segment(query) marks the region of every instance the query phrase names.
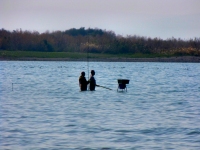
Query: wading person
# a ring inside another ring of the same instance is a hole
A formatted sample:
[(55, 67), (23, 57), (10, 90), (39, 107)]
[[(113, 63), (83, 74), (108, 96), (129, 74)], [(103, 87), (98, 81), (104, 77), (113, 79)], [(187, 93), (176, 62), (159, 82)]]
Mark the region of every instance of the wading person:
[(90, 83), (89, 87), (90, 91), (94, 91), (95, 90), (96, 82), (95, 77), (94, 79), (95, 71), (93, 70), (91, 70), (91, 74), (89, 82)]
[(81, 72), (81, 76), (79, 78), (79, 82), (80, 90), (82, 91), (86, 91), (87, 89), (87, 84), (90, 83), (86, 80), (85, 76), (85, 72)]

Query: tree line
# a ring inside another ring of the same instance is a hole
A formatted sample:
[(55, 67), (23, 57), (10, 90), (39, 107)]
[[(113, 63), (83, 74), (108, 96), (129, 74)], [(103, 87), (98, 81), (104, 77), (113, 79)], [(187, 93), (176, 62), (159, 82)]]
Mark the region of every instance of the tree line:
[(158, 38), (154, 38), (132, 35), (134, 36), (125, 36), (117, 35), (112, 31), (108, 31), (96, 28), (94, 29), (90, 28), (86, 29), (82, 27), (78, 29), (73, 28), (65, 31), (57, 31), (51, 32), (47, 31), (43, 33), (40, 33), (36, 31), (28, 31), (16, 30), (10, 31), (3, 29), (0, 30), (0, 50), (25, 51), (31, 51), (54, 52), (80, 52), (101, 53), (120, 54), (149, 53), (147, 54), (156, 53), (172, 53), (178, 55), (189, 55), (200, 56), (200, 38), (196, 38), (187, 40), (177, 39), (173, 37), (165, 40)]

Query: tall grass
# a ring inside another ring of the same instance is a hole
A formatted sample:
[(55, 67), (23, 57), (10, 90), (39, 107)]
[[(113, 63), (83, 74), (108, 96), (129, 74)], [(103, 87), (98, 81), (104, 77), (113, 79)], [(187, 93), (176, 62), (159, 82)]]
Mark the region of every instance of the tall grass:
[(70, 52), (44, 52), (26, 51), (0, 51), (0, 58), (10, 58), (14, 59), (23, 58), (65, 58), (78, 59), (95, 58), (99, 59), (110, 58), (147, 58), (164, 57), (168, 57), (177, 56), (177, 54), (175, 53), (163, 53), (145, 54), (140, 53), (130, 54), (106, 54), (88, 53)]

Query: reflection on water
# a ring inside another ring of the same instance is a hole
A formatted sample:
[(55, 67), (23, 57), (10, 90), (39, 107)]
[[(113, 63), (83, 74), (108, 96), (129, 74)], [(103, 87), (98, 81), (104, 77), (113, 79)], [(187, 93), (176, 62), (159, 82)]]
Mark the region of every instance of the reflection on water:
[[(159, 63), (93, 62), (89, 63), (90, 69), (94, 69), (96, 73), (95, 77), (98, 84), (113, 89), (109, 90), (97, 86), (96, 91), (79, 92), (78, 79), (81, 71), (85, 71), (87, 76), (87, 62), (56, 62), (24, 61), (2, 61), (0, 69), (1, 73), (0, 80), (0, 101), (1, 105), (0, 112), (0, 130), (1, 134), (0, 139), (0, 149), (101, 149), (105, 148), (112, 149), (200, 149), (200, 130), (199, 126), (200, 118), (200, 65), (187, 63)], [(127, 92), (117, 92), (117, 78), (129, 79), (130, 82), (127, 86)]]

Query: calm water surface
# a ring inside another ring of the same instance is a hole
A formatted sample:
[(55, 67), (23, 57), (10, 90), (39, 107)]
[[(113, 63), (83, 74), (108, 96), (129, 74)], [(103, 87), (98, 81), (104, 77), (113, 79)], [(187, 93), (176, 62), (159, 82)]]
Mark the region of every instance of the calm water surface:
[[(96, 73), (95, 77), (98, 84), (113, 89), (109, 90), (98, 87), (93, 92), (89, 91), (79, 92), (78, 80), (81, 71), (85, 71), (88, 78), (88, 70), (86, 62), (53, 62), (31, 61), (0, 61), (0, 149), (18, 149), (22, 150), (33, 149), (116, 149), (163, 149), (200, 150), (200, 64), (196, 63), (151, 63), (119, 62), (89, 62), (89, 70), (94, 69)], [(127, 86), (127, 92), (117, 92), (117, 79), (121, 78), (129, 79), (130, 83)]]

